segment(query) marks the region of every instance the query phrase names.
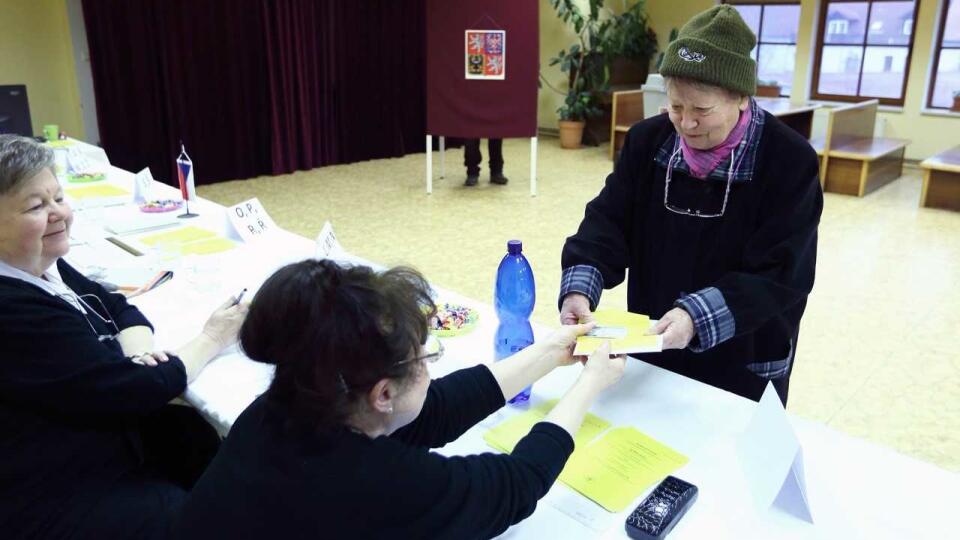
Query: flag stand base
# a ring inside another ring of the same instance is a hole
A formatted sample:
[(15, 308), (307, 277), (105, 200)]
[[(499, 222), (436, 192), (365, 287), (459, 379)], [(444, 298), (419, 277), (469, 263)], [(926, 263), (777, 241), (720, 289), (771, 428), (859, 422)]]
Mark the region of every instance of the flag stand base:
[(189, 205), (189, 201), (185, 199), (184, 202), (184, 210), (185, 210), (183, 214), (178, 215), (178, 218), (184, 219), (198, 217), (198, 214), (190, 212)]

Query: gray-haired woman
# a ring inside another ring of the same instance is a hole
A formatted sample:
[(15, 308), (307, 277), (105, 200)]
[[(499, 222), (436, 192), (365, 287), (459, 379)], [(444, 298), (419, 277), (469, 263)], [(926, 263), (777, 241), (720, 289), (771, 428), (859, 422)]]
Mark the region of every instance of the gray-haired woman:
[(632, 126), (620, 158), (599, 195), (589, 203), (577, 233), (568, 238), (562, 253), (561, 320), (564, 324), (590, 319), (603, 289), (620, 284), (629, 268), (628, 310), (661, 318), (651, 332), (663, 335), (664, 353), (642, 356), (656, 365), (758, 401), (768, 381), (772, 381), (785, 404), (798, 338), (799, 323), (814, 280), (818, 225), (823, 205), (816, 155), (807, 141), (757, 105), (751, 97), (756, 91), (756, 65), (749, 55), (757, 39), (732, 6), (719, 5), (692, 18), (666, 50), (661, 72), (667, 83), (669, 111)]
[(191, 408), (167, 405), (221, 348), (233, 343), (247, 305), (220, 308), (210, 317), (201, 334), (175, 352), (154, 351), (152, 328), (146, 318), (118, 294), (111, 294), (79, 273), (61, 258), (67, 254), (73, 214), (52, 171), (52, 151), (28, 138), (0, 134), (0, 388), (0, 459), (4, 470), (0, 484), (0, 530), (5, 538), (164, 538), (172, 517), (219, 444), (217, 435)]

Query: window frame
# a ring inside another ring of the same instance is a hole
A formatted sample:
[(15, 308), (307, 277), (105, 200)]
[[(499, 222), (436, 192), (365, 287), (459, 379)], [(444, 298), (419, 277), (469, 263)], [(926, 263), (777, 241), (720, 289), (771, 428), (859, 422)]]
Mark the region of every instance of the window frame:
[[(800, 20), (797, 21), (797, 30), (794, 42), (762, 42), (764, 13), (766, 6), (789, 5), (794, 5), (802, 8), (802, 4), (801, 0), (723, 0), (722, 3), (734, 6), (758, 6), (761, 8), (756, 38), (757, 38), (756, 48), (757, 54), (755, 62), (757, 69), (756, 75), (759, 81), (759, 68), (760, 50), (763, 45), (790, 45), (794, 46), (795, 50), (793, 71), (796, 72), (797, 66), (796, 56), (798, 44), (796, 40), (799, 38), (800, 28)], [(791, 83), (791, 94), (782, 94), (778, 97), (786, 98), (795, 94), (796, 88)]]
[[(927, 94), (924, 105), (926, 109), (937, 111), (950, 111), (951, 106), (943, 107), (937, 106), (933, 104), (933, 99), (937, 80), (941, 51), (946, 48), (951, 50), (955, 49), (960, 50), (960, 46), (944, 47), (946, 25), (946, 21), (951, 1), (960, 1), (960, 0), (941, 0), (940, 3), (938, 30), (934, 37), (932, 60), (928, 82)], [(960, 10), (960, 3), (955, 7)]]
[[(820, 11), (815, 43), (813, 74), (810, 91), (810, 99), (814, 100), (857, 103), (865, 100), (878, 99), (881, 105), (903, 107), (905, 103), (907, 87), (916, 38), (916, 22), (921, 0), (914, 0), (914, 6), (912, 16), (913, 23), (908, 44), (904, 45), (872, 45), (868, 44), (870, 33), (869, 25), (875, 4), (895, 2), (900, 2), (904, 0), (823, 0), (820, 4)], [(857, 83), (857, 95), (828, 94), (819, 92), (821, 68), (827, 22), (827, 14), (831, 4), (848, 4), (851, 3), (868, 3), (867, 19), (864, 26), (864, 34), (860, 44), (842, 44), (848, 46), (861, 46), (862, 53)], [(864, 61), (866, 57), (866, 51), (869, 46), (878, 47), (907, 48), (907, 54), (900, 94), (899, 98), (860, 95), (863, 78)]]

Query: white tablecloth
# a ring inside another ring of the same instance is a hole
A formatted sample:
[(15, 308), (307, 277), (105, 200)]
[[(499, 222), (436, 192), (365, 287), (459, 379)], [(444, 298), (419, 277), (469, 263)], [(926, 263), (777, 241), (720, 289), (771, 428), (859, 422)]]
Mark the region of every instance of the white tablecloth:
[[(759, 512), (753, 510), (734, 451), (735, 440), (752, 416), (756, 403), (633, 359), (622, 381), (595, 404), (591, 411), (617, 425), (630, 425), (688, 455), (690, 462), (674, 474), (699, 486), (701, 496), (671, 535), (672, 539), (731, 538), (910, 538), (953, 538), (950, 516), (960, 498), (960, 482), (956, 474), (845, 435), (814, 422), (790, 418), (803, 448), (807, 487), (816, 524), (812, 525), (775, 509)], [(282, 231), (259, 242), (221, 254), (174, 262), (174, 280), (134, 300), (155, 325), (157, 347), (174, 348), (197, 333), (211, 311), (226, 298), (246, 287), (251, 295), (278, 266), (314, 255), (313, 241)], [(273, 368), (250, 361), (233, 348), (214, 360), (189, 387), (185, 397), (224, 433), (245, 407), (269, 386)], [(623, 526), (626, 513), (611, 514), (558, 482), (531, 517), (506, 532), (504, 538), (626, 538)], [(445, 340), (447, 353), (442, 362), (431, 366), (434, 377), (491, 359), (495, 316), (490, 306), (444, 290), (438, 290), (438, 300), (464, 303), (480, 310), (480, 323), (472, 334)], [(106, 234), (99, 226), (100, 209), (77, 211), (78, 243), (69, 259), (81, 266), (105, 266), (108, 274), (119, 267), (143, 265), (143, 261), (101, 240)], [(449, 455), (492, 451), (482, 440), (483, 431), (523, 409), (507, 406), (440, 451)], [(557, 370), (534, 385), (532, 403), (560, 397), (576, 376), (579, 368), (574, 366)], [(190, 207), (201, 215), (189, 223), (223, 232), (228, 224), (223, 207), (205, 200)], [(133, 174), (111, 167), (108, 181), (130, 188)], [(346, 262), (366, 263), (344, 252), (338, 257)], [(176, 197), (176, 191), (163, 185), (158, 188), (165, 196)], [(549, 330), (535, 327), (537, 336)]]

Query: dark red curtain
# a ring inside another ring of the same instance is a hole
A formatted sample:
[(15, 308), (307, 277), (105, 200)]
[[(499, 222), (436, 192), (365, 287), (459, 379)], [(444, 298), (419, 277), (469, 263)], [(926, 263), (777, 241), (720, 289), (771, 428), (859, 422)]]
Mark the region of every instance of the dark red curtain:
[(182, 139), (195, 164), (198, 184), (297, 170), (423, 151), (425, 127), (424, 0), (83, 0), (102, 142), (115, 165), (132, 171), (148, 165), (158, 179), (173, 182), (173, 162)]

